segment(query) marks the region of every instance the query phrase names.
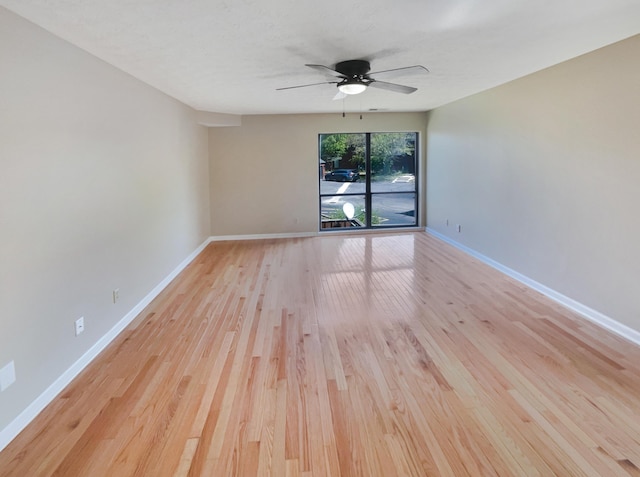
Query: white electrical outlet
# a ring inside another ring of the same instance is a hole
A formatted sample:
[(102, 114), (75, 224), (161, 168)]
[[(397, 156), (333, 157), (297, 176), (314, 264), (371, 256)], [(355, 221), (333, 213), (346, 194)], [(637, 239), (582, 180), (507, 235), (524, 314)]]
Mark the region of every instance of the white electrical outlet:
[(113, 303), (116, 304), (119, 298), (119, 288), (117, 288), (113, 290)]
[(0, 371), (0, 392), (4, 391), (11, 385), (16, 381), (16, 377), (15, 366), (14, 361), (11, 362), (4, 366)]
[(78, 336), (84, 331), (84, 317), (79, 317), (75, 322), (75, 335)]

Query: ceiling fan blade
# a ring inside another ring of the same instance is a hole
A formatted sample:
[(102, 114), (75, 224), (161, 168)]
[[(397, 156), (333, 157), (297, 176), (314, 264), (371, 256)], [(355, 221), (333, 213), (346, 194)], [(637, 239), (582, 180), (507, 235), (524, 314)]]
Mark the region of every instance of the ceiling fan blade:
[(345, 78), (345, 76), (341, 73), (333, 69), (323, 65), (307, 64), (305, 66), (312, 68), (321, 72), (332, 76), (341, 78)]
[(333, 81), (326, 81), (328, 82), (323, 82), (310, 84), (300, 85), (288, 87), (276, 88), (277, 91), (281, 90), (285, 90), (301, 88), (319, 85), (328, 84), (336, 84), (339, 82)]
[(338, 90), (337, 94), (333, 97), (333, 100), (338, 100), (343, 99), (347, 97), (347, 94), (339, 90)]
[(421, 65), (415, 65), (411, 66), (385, 70), (369, 73), (369, 76), (383, 75), (389, 73), (409, 74), (422, 73), (429, 73), (429, 70), (425, 67)]
[(374, 80), (368, 86), (389, 91), (406, 94), (410, 94), (418, 90), (416, 88), (402, 85), (391, 83)]

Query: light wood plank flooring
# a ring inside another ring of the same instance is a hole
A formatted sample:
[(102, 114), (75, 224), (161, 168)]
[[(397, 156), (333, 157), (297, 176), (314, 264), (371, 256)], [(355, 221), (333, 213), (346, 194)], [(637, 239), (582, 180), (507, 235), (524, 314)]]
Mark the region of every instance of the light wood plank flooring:
[(19, 436), (0, 454), (0, 476), (235, 476), (313, 477), (338, 476), (640, 476), (640, 349), (582, 319), (538, 294), (423, 232), (351, 236), (337, 235), (298, 239), (213, 243)]

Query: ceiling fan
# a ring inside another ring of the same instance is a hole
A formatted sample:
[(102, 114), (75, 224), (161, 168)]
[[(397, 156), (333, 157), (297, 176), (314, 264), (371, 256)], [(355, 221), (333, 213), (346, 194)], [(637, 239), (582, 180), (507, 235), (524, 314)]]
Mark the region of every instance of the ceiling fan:
[(280, 88), (276, 90), (284, 90), (300, 88), (325, 84), (336, 84), (339, 92), (335, 99), (340, 99), (348, 95), (353, 95), (362, 93), (370, 86), (376, 88), (399, 93), (410, 94), (418, 90), (417, 88), (381, 81), (373, 78), (373, 75), (384, 75), (397, 72), (408, 73), (420, 72), (427, 74), (429, 70), (423, 66), (417, 65), (386, 70), (370, 73), (370, 65), (369, 61), (363, 60), (348, 60), (337, 63), (334, 68), (322, 65), (310, 64), (306, 64), (305, 66), (312, 68), (326, 75), (337, 78), (337, 80)]

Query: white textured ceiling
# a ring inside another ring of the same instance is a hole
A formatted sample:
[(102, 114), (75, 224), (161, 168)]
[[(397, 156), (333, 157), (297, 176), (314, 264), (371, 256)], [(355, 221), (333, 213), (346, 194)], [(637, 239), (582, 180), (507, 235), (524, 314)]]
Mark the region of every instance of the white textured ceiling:
[[(492, 87), (640, 33), (640, 0), (312, 0), (0, 0), (3, 6), (192, 107), (204, 111), (237, 114), (300, 113), (371, 110), (424, 111)], [(325, 76), (304, 66), (306, 62), (333, 66), (336, 62), (350, 59), (368, 59), (374, 71), (419, 64), (429, 67), (430, 74), (386, 76), (384, 80), (420, 88), (416, 93), (406, 95), (370, 88), (362, 94), (333, 102), (335, 84), (284, 91), (275, 88), (325, 81)]]

